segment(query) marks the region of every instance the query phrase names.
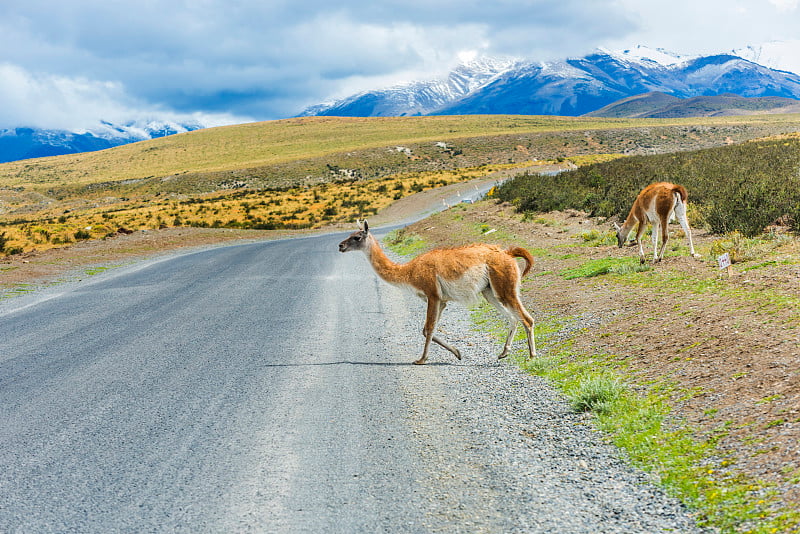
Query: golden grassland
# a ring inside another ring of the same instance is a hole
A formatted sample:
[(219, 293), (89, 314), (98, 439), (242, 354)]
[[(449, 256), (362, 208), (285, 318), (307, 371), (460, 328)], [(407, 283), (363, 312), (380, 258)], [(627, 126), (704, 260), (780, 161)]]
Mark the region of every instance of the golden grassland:
[[(126, 231), (184, 226), (222, 228), (263, 229), (290, 229), (313, 228), (336, 222), (349, 221), (376, 213), (396, 200), (417, 192), (482, 177), (496, 171), (521, 166), (506, 164), (426, 173), (406, 173), (368, 181), (350, 180), (272, 191), (236, 190), (179, 198), (155, 198), (151, 200), (121, 202), (58, 214), (61, 208), (41, 210), (33, 218), (3, 225), (4, 248), (7, 253), (27, 252), (61, 246), (80, 240), (102, 238)], [(544, 165), (552, 162), (540, 161)], [(529, 161), (526, 166), (535, 165)]]
[(616, 119), (546, 116), (457, 116), (362, 118), (307, 117), (205, 129), (127, 145), (101, 151), (20, 161), (0, 164), (0, 187), (32, 187), (50, 184), (89, 184), (178, 175), (189, 172), (196, 173), (252, 168), (362, 149), (416, 142), (443, 141), (480, 136), (536, 132), (562, 132), (566, 131), (660, 127), (672, 125), (687, 125), (702, 126), (792, 122), (800, 121), (800, 114), (785, 115), (666, 119)]

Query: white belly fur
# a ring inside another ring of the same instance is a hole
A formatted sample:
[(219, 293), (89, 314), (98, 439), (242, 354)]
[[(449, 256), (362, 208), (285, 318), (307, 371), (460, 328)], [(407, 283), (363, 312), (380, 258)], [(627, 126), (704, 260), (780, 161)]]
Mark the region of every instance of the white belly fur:
[(468, 305), (476, 303), (480, 298), (481, 292), (489, 285), (488, 268), (485, 264), (481, 264), (468, 268), (460, 278), (453, 280), (446, 280), (441, 277), (437, 277), (438, 282), (442, 299), (446, 301), (457, 301)]

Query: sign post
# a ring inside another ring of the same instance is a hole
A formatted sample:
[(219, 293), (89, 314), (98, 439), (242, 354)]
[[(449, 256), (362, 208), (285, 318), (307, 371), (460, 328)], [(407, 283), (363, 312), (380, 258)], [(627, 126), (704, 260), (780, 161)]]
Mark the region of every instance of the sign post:
[(732, 264), (729, 253), (726, 252), (718, 257), (719, 270), (727, 269), (728, 277), (732, 277), (733, 273), (732, 268)]

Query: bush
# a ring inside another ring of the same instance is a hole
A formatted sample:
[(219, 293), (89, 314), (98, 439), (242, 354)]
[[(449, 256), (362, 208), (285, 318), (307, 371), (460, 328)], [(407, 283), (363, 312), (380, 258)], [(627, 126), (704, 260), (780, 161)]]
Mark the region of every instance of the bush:
[(86, 230), (82, 229), (78, 229), (74, 234), (74, 239), (79, 240), (86, 240), (91, 238), (91, 234)]
[(764, 140), (705, 150), (649, 156), (630, 157), (590, 165), (556, 175), (523, 174), (498, 187), (497, 196), (500, 200), (513, 203), (519, 211), (545, 212), (570, 208), (586, 211), (592, 216), (625, 218), (638, 193), (650, 183), (665, 181), (679, 183), (688, 189), (692, 217), (715, 233), (738, 231), (747, 236), (758, 235), (777, 219), (787, 220), (795, 232), (800, 231), (800, 138)]

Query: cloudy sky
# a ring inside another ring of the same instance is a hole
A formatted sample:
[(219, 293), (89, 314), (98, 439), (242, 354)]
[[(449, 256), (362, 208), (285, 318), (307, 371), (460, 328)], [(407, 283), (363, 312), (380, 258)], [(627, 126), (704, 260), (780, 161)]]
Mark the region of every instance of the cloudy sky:
[(23, 126), (72, 129), (88, 128), (100, 120), (119, 122), (150, 117), (193, 118), (213, 124), (284, 118), (297, 114), (306, 106), (361, 90), (444, 73), (470, 53), (548, 60), (583, 55), (600, 46), (615, 49), (641, 44), (690, 55), (721, 52), (770, 41), (799, 39), (800, 0), (371, 0), (69, 0), (1, 0), (0, 5), (0, 128)]

